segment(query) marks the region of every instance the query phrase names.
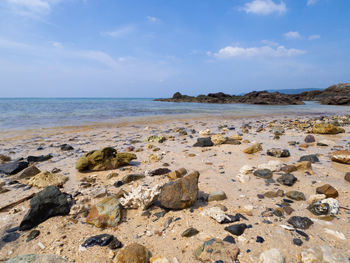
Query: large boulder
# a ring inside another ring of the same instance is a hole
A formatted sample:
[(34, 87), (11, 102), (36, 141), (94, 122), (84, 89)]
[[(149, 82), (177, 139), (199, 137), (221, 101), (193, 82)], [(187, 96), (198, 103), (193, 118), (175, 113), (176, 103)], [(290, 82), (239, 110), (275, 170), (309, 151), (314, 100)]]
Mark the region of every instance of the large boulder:
[(342, 150), (340, 151), (338, 151), (331, 153), (331, 159), (332, 161), (344, 164), (350, 164), (350, 151)]
[(100, 228), (113, 227), (117, 226), (120, 222), (122, 218), (122, 212), (123, 214), (122, 206), (120, 203), (118, 198), (114, 196), (108, 196), (100, 202), (95, 205), (91, 208), (86, 220), (87, 223), (95, 225), (95, 226)]
[(55, 255), (35, 254), (28, 254), (26, 255), (21, 255), (14, 258), (12, 258), (6, 261), (5, 263), (69, 263), (69, 261), (59, 256)]
[(141, 245), (136, 243), (133, 243), (121, 249), (116, 256), (113, 261), (115, 263), (148, 263), (150, 262), (151, 252), (145, 247)]
[(334, 134), (343, 133), (346, 131), (342, 128), (331, 124), (322, 123), (318, 123), (313, 126), (312, 131), (315, 134)]
[(218, 239), (213, 238), (206, 241), (200, 246), (195, 250), (195, 257), (201, 262), (207, 263), (216, 262), (225, 262), (223, 263), (235, 262), (239, 253), (239, 249), (236, 244), (234, 244)]
[(30, 209), (23, 219), (20, 225), (19, 230), (23, 231), (28, 230), (36, 226), (50, 218), (55, 216), (62, 215), (68, 215), (70, 211), (72, 204), (72, 200), (71, 196), (61, 192), (58, 187), (54, 186), (48, 186), (33, 197), (30, 202)]
[(118, 153), (113, 147), (107, 147), (100, 150), (96, 150), (88, 152), (79, 159), (76, 164), (76, 169), (80, 171), (89, 171), (87, 170), (95, 171), (115, 169), (121, 166), (129, 164), (133, 160), (137, 158), (135, 154), (131, 153)]
[(198, 190), (198, 186), (199, 172), (195, 171), (184, 177), (174, 182), (170, 182), (162, 186), (161, 192), (159, 196), (159, 200), (162, 206), (169, 209), (182, 209), (190, 207), (194, 204), (197, 198)]

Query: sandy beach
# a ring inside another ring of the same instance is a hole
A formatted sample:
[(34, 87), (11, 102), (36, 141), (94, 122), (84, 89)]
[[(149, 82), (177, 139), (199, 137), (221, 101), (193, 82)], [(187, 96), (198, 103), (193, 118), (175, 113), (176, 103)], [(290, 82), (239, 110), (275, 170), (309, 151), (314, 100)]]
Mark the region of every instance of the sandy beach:
[[(101, 234), (111, 234), (125, 246), (135, 242), (144, 246), (155, 256), (159, 255), (174, 263), (202, 262), (194, 257), (195, 249), (211, 238), (223, 239), (231, 234), (223, 228), (238, 223), (245, 223), (248, 227), (241, 236), (232, 235), (240, 251), (237, 260), (242, 263), (259, 262), (261, 253), (274, 248), (279, 250), (286, 263), (307, 262), (301, 260), (300, 254), (310, 248), (328, 246), (344, 257), (332, 260), (316, 262), (343, 262), (350, 257), (350, 183), (343, 178), (350, 170), (350, 165), (331, 161), (330, 153), (340, 150), (350, 151), (350, 116), (335, 116), (323, 119), (313, 116), (278, 116), (241, 118), (207, 117), (198, 118), (166, 119), (148, 118), (117, 124), (101, 124), (89, 126), (48, 128), (35, 130), (4, 132), (0, 134), (0, 153), (15, 159), (52, 154), (51, 160), (34, 163), (42, 172), (55, 170), (69, 178), (60, 191), (71, 194), (75, 200), (68, 216), (53, 216), (29, 231), (15, 231), (20, 234), (12, 242), (0, 242), (0, 262), (24, 254), (56, 254), (72, 262), (113, 262), (120, 249), (96, 246), (85, 248), (81, 246), (87, 238)], [(196, 202), (189, 208), (178, 210), (164, 209), (156, 202), (145, 211), (141, 207), (136, 209), (126, 209), (126, 214), (118, 226), (102, 229), (87, 223), (86, 218), (91, 208), (107, 196), (116, 195), (122, 190), (129, 192), (140, 186), (148, 187), (161, 186), (171, 181), (166, 174), (150, 176), (150, 172), (163, 167), (174, 171), (183, 167), (190, 173), (197, 170), (200, 174), (198, 186), (199, 190)], [(80, 172), (74, 168), (78, 160), (85, 152), (113, 146), (118, 152), (133, 152), (138, 157), (128, 165), (112, 170)], [(326, 184), (332, 185), (338, 193), (339, 211), (331, 217), (316, 216), (308, 210), (310, 196), (316, 195), (316, 188)], [(0, 208), (37, 192), (43, 188), (25, 186), (23, 179), (13, 182), (15, 175), (3, 175), (1, 180), (8, 191), (0, 194)], [(8, 235), (8, 230), (18, 226), (29, 209), (29, 199), (0, 212), (0, 237)], [(298, 179), (291, 187), (276, 180), (284, 174), (283, 167), (298, 163), (300, 156), (316, 154), (320, 162), (312, 163), (312, 169), (289, 171)], [(239, 222), (222, 224), (204, 214), (209, 208), (226, 206), (225, 215), (243, 214)], [(326, 121), (338, 125), (346, 131), (338, 134), (309, 134), (314, 123)], [(234, 143), (228, 144), (224, 143), (208, 147), (193, 147), (198, 138), (218, 135), (234, 139)], [(314, 223), (300, 235), (287, 221), (293, 216), (307, 217)], [(265, 180), (253, 174), (259, 166), (270, 163), (274, 167), (272, 179)], [(283, 199), (291, 200), (284, 195), (289, 191), (303, 192), (306, 200), (292, 200), (288, 206)], [(130, 174), (145, 175), (144, 178), (116, 187), (115, 183)], [(268, 155), (267, 151), (273, 148), (288, 149), (290, 157), (280, 158)], [(207, 202), (207, 194), (223, 190), (227, 197), (223, 200)], [(260, 142), (262, 150), (252, 154), (243, 153), (245, 148)], [(199, 233), (191, 237), (184, 237), (180, 234), (190, 227), (197, 229)], [(166, 137), (164, 142), (148, 142), (147, 138), (154, 135)], [(40, 231), (40, 235), (27, 243), (27, 235), (34, 229)], [(241, 167), (250, 165), (252, 171), (242, 172)], [(307, 135), (314, 136), (315, 141), (304, 142)], [(62, 144), (69, 144), (74, 149), (62, 150)], [(279, 194), (271, 198), (265, 193), (274, 191)], [(296, 239), (303, 241), (300, 246), (292, 242)], [(257, 237), (263, 237), (263, 242), (257, 242)], [(286, 205), (293, 209), (283, 210)]]

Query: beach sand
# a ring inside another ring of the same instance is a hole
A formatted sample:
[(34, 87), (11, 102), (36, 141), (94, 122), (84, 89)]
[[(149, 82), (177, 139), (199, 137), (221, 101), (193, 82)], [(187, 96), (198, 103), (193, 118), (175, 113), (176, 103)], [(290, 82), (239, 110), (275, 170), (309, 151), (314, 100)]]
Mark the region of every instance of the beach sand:
[[(290, 117), (221, 118), (157, 119), (145, 119), (131, 123), (105, 124), (81, 127), (62, 127), (4, 133), (0, 134), (0, 153), (8, 155), (13, 159), (34, 155), (53, 154), (53, 159), (35, 165), (42, 171), (50, 171), (54, 168), (62, 169), (62, 174), (70, 178), (62, 189), (68, 194), (82, 193), (76, 196), (70, 215), (53, 217), (34, 228), (40, 231), (40, 236), (29, 242), (25, 242), (29, 231), (21, 232), (18, 239), (9, 243), (0, 242), (0, 262), (19, 255), (31, 253), (44, 254), (57, 254), (73, 262), (111, 262), (117, 251), (113, 251), (106, 247), (97, 246), (82, 250), (80, 246), (88, 237), (104, 233), (112, 234), (125, 245), (136, 242), (145, 246), (155, 255), (161, 255), (173, 262), (174, 257), (181, 263), (200, 262), (194, 258), (194, 250), (210, 237), (222, 239), (230, 234), (223, 229), (228, 225), (220, 224), (201, 212), (220, 203), (228, 208), (226, 214), (233, 215), (240, 211), (248, 220), (240, 221), (253, 227), (246, 229), (242, 236), (234, 238), (241, 251), (237, 259), (241, 262), (259, 262), (259, 254), (272, 248), (277, 248), (285, 257), (287, 263), (299, 262), (299, 253), (308, 248), (325, 245), (338, 249), (345, 257), (350, 257), (350, 183), (344, 180), (345, 173), (350, 171), (349, 165), (332, 162), (329, 154), (337, 149), (350, 149), (350, 123), (342, 125), (346, 132), (334, 135), (324, 135), (314, 134), (316, 142), (307, 144), (308, 148), (289, 145), (290, 140), (303, 144), (307, 132), (292, 125), (292, 120), (302, 118)], [(79, 210), (86, 210), (104, 198), (93, 198), (93, 191), (99, 186), (104, 187), (109, 194), (116, 194), (122, 189), (129, 191), (139, 185), (161, 185), (170, 181), (166, 176), (147, 176), (143, 179), (117, 188), (112, 184), (129, 174), (141, 174), (161, 167), (167, 162), (171, 171), (184, 167), (189, 171), (200, 171), (199, 185), (200, 195), (221, 190), (227, 194), (227, 200), (208, 202), (197, 201), (192, 208), (169, 212), (157, 220), (154, 214), (163, 210), (157, 206), (150, 207), (150, 217), (142, 215), (142, 209), (128, 209), (126, 217), (121, 224), (114, 228), (101, 229), (86, 223), (86, 213), (76, 214)], [(320, 162), (312, 165), (312, 172), (298, 171), (292, 173), (299, 179), (293, 186), (280, 185), (276, 180), (279, 176), (279, 172), (275, 172), (273, 176), (275, 183), (267, 183), (252, 174), (248, 175), (251, 180), (241, 183), (238, 178), (240, 168), (245, 165), (257, 166), (275, 159), (284, 164), (295, 164), (302, 155), (318, 154)], [(130, 165), (122, 168), (108, 171), (81, 173), (75, 169), (76, 161), (87, 151), (104, 148), (108, 146), (114, 147), (120, 152), (126, 151), (129, 146), (134, 146), (137, 157)], [(309, 196), (316, 194), (316, 188), (325, 184), (331, 184), (339, 193), (338, 201), (341, 207), (338, 214), (330, 221), (322, 220), (307, 210)], [(295, 201), (290, 205), (295, 211), (290, 215), (285, 214), (281, 217), (272, 215), (262, 216), (263, 212), (268, 208), (276, 209), (285, 197), (263, 198), (256, 196), (269, 191), (280, 190), (286, 191), (295, 190), (303, 192), (306, 197), (306, 201)], [(213, 135), (221, 133), (228, 137), (242, 132), (242, 124), (249, 124), (252, 128), (242, 135), (243, 139), (240, 145), (226, 144), (203, 148), (192, 146), (200, 136), (199, 131), (209, 129)], [(0, 212), (0, 236), (4, 236), (8, 229), (18, 226), (29, 208), (29, 201), (25, 201), (5, 212)], [(305, 216), (315, 220), (313, 225), (307, 230), (302, 230), (310, 236), (308, 241), (294, 231), (286, 230), (280, 225), (288, 225), (287, 220), (292, 216)], [(10, 191), (0, 194), (0, 207), (42, 190), (34, 187), (25, 191), (21, 188), (16, 189), (15, 185), (5, 185)], [(287, 158), (277, 158), (266, 155), (266, 151), (271, 148), (289, 149), (291, 156)], [(254, 142), (262, 143), (263, 151), (253, 154), (246, 154), (242, 151)], [(144, 140), (152, 135), (163, 135), (169, 139), (162, 143), (149, 143)], [(275, 140), (270, 127), (275, 125), (285, 127), (285, 133)], [(181, 233), (190, 227), (196, 228), (200, 233), (190, 238), (182, 237)], [(88, 177), (97, 179), (90, 188), (81, 187), (81, 180)], [(345, 241), (328, 233), (324, 229), (341, 232), (345, 237)], [(159, 162), (149, 161), (149, 156), (154, 153), (163, 156)], [(74, 147), (73, 151), (62, 151), (59, 146), (66, 143)], [(293, 238), (299, 238), (304, 241), (302, 246), (293, 245)], [(181, 127), (185, 128), (187, 135), (181, 135), (174, 130)], [(164, 230), (164, 224), (170, 216), (174, 220)], [(327, 139), (328, 146), (319, 146), (315, 143)], [(256, 242), (257, 236), (261, 236), (265, 240), (262, 244)], [(116, 177), (106, 179), (111, 172), (119, 173)], [(147, 147), (148, 143), (158, 147), (158, 151)], [(265, 131), (256, 132), (257, 128), (263, 124)], [(8, 183), (11, 177), (5, 177), (1, 179)], [(306, 121), (313, 116), (302, 116)], [(37, 150), (40, 145), (43, 149)]]

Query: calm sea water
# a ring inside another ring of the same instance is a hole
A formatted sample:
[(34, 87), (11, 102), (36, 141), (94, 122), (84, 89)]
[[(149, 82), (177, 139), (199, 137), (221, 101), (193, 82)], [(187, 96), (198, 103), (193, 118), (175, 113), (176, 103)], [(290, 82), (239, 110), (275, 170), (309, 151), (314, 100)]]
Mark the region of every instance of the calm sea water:
[(323, 105), (313, 102), (308, 102), (304, 105), (282, 106), (231, 104), (226, 105), (216, 104), (180, 103), (156, 102), (151, 99), (93, 98), (14, 98), (8, 99), (0, 98), (0, 130), (15, 130), (48, 127), (90, 124), (100, 122), (116, 122), (124, 120), (131, 117), (140, 117), (162, 115), (189, 115), (222, 115), (242, 117), (247, 116), (282, 114), (350, 114), (350, 107), (344, 106), (329, 106)]

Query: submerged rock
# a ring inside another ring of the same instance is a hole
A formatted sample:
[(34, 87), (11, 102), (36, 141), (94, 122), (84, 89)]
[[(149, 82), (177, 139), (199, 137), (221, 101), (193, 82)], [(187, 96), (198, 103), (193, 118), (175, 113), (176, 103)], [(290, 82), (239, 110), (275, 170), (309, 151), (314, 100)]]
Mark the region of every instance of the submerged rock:
[(76, 164), (76, 169), (80, 171), (89, 171), (87, 170), (95, 171), (115, 169), (121, 166), (129, 164), (133, 160), (137, 158), (134, 153), (118, 153), (113, 147), (107, 147), (100, 150), (96, 150), (88, 152), (79, 159)]
[(162, 186), (161, 193), (160, 192), (159, 200), (162, 206), (169, 209), (182, 209), (190, 207), (194, 204), (197, 198), (198, 190), (198, 186), (199, 172), (196, 171), (174, 182), (170, 182)]
[(118, 199), (114, 196), (108, 196), (100, 202), (91, 208), (86, 220), (87, 223), (95, 225), (95, 226), (100, 228), (113, 227), (117, 226), (120, 222), (122, 218), (122, 207)]
[(121, 249), (116, 256), (113, 261), (115, 263), (149, 263), (150, 258), (151, 256), (151, 252), (145, 247), (141, 245), (136, 243), (133, 243)]
[(217, 239), (213, 238), (204, 242), (203, 245), (199, 246), (195, 251), (195, 256), (199, 261), (204, 263), (219, 262), (229, 263), (230, 262), (234, 262), (237, 258), (239, 251), (239, 249), (236, 244), (234, 244)]
[(33, 197), (30, 202), (30, 209), (23, 219), (20, 225), (19, 230), (23, 231), (28, 230), (36, 226), (45, 221), (51, 217), (61, 215), (65, 215), (69, 214), (72, 204), (72, 200), (70, 196), (66, 194), (61, 192), (56, 186), (48, 186)]

